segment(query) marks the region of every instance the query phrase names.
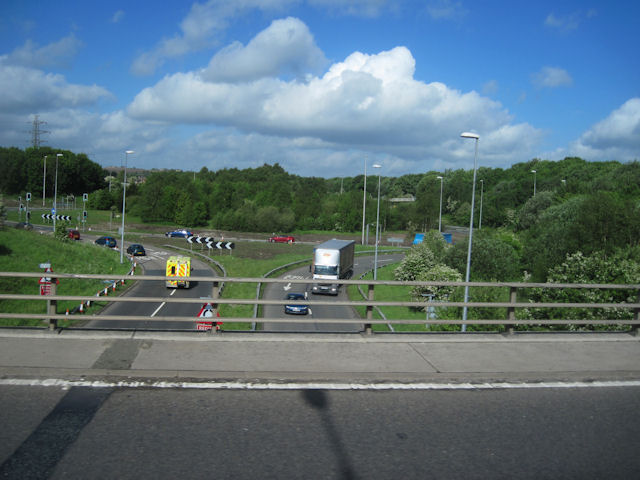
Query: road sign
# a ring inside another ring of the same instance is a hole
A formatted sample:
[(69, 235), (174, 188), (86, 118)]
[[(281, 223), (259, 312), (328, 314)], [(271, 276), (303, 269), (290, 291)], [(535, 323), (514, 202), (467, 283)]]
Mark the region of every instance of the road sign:
[[(40, 295), (50, 295), (51, 293), (52, 278), (47, 276), (42, 276), (39, 281), (40, 291)], [(40, 268), (45, 268), (45, 273), (52, 273), (52, 271), (50, 263), (44, 263), (40, 264)], [(56, 277), (55, 281), (56, 285), (59, 284), (59, 280)]]
[[(205, 303), (198, 314), (198, 318), (210, 318), (214, 317), (213, 303)], [(208, 331), (213, 329), (213, 321), (196, 321), (196, 330), (201, 331)], [(219, 330), (220, 326), (222, 322), (216, 322), (216, 330)], [(215, 315), (219, 318), (219, 312)]]
[(213, 304), (211, 303), (205, 303), (201, 309), (198, 315), (199, 318), (209, 318), (214, 316), (213, 308)]
[(71, 216), (67, 215), (62, 215), (46, 214), (42, 214), (41, 217), (46, 220), (50, 220), (53, 219), (62, 220), (70, 221), (71, 220)]

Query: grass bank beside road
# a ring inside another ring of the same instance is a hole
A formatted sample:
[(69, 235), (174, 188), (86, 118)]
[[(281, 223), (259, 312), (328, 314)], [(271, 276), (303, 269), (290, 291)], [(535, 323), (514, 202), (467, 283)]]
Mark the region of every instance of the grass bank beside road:
[[(9, 272), (44, 272), (38, 265), (42, 263), (50, 263), (54, 273), (82, 273), (91, 274), (102, 273), (106, 275), (125, 274), (130, 270), (129, 261), (120, 265), (119, 252), (110, 249), (96, 246), (92, 243), (62, 242), (49, 235), (41, 234), (36, 231), (29, 231), (6, 227), (0, 233), (0, 271)], [(61, 279), (56, 289), (59, 295), (93, 295), (106, 286), (101, 280)], [(39, 294), (38, 278), (11, 278), (1, 277), (0, 282), (0, 291), (7, 294)], [(0, 311), (4, 313), (46, 313), (46, 301), (1, 300)], [(43, 322), (39, 320), (17, 319), (0, 319), (0, 324), (7, 326), (42, 326)], [(64, 313), (68, 307), (70, 311), (77, 306), (77, 302), (69, 301), (58, 301), (58, 313)], [(78, 315), (58, 324), (65, 326), (83, 318)], [(105, 303), (95, 302), (91, 308), (101, 308)]]

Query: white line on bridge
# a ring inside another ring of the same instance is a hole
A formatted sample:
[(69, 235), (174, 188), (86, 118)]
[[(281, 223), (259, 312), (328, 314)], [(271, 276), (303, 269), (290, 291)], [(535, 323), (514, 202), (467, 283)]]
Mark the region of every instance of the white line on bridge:
[(310, 389), (333, 390), (489, 390), (512, 389), (545, 389), (578, 388), (640, 387), (640, 380), (616, 381), (570, 382), (507, 383), (503, 382), (469, 383), (364, 383), (298, 382), (283, 383), (263, 382), (182, 382), (160, 381), (151, 382), (143, 381), (96, 381), (53, 379), (0, 379), (0, 386), (25, 386), (70, 388), (75, 387), (110, 388), (152, 388), (230, 390), (303, 390)]

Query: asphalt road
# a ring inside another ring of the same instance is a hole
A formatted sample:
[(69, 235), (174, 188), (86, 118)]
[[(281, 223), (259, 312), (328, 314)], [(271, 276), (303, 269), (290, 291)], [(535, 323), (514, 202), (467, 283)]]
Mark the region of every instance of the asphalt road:
[[(263, 331), (291, 332), (358, 332), (363, 330), (363, 325), (354, 309), (350, 307), (325, 305), (311, 307), (311, 312), (305, 316), (299, 315), (300, 322), (290, 323), (267, 322), (263, 324)], [(290, 286), (279, 284), (268, 284), (264, 290), (263, 298), (271, 300), (280, 300), (285, 298), (286, 294), (294, 292), (307, 294), (309, 300), (330, 300), (335, 299), (348, 300), (346, 289), (342, 288), (337, 297), (322, 295), (315, 295), (311, 293), (312, 282), (308, 264), (305, 266), (288, 272), (283, 278), (288, 279), (309, 279), (309, 284), (294, 284)], [(355, 256), (353, 279), (373, 268), (374, 256)], [(267, 306), (263, 309), (265, 318), (295, 318), (295, 315), (285, 314), (282, 306)], [(402, 253), (391, 255), (378, 255), (378, 267), (388, 264), (399, 262), (403, 257)], [(314, 322), (313, 318), (340, 318), (358, 320), (358, 322), (336, 323), (331, 324)]]
[[(111, 315), (122, 315), (149, 316), (150, 320), (146, 321), (114, 320), (95, 320), (87, 322), (84, 328), (113, 329), (186, 330), (196, 330), (195, 320), (200, 309), (201, 305), (186, 303), (124, 303), (112, 302), (103, 313)], [(163, 281), (139, 282), (128, 291), (127, 295), (135, 296), (162, 297), (169, 295), (175, 298), (192, 298), (211, 297), (212, 291), (212, 285), (201, 282), (191, 282), (189, 289), (180, 288), (176, 289), (167, 288)], [(136, 261), (144, 268), (145, 275), (165, 275), (166, 258), (176, 253), (152, 247), (145, 247), (147, 256), (143, 257), (136, 257)], [(199, 260), (195, 256), (191, 256), (191, 276), (213, 276), (210, 266)], [(154, 316), (190, 316), (194, 317), (194, 322), (167, 321), (153, 320)]]
[(73, 387), (67, 391), (52, 387), (1, 386), (0, 395), (0, 478), (74, 478), (165, 479), (173, 478), (304, 479), (558, 479), (628, 479), (640, 477), (640, 437), (640, 387), (490, 390), (482, 391), (356, 391), (308, 390), (274, 391), (94, 388)]

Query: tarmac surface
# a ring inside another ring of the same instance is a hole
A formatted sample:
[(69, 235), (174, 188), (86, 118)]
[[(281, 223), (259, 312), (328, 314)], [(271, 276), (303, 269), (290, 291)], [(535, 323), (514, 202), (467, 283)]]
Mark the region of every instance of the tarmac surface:
[(547, 382), (640, 382), (640, 336), (626, 333), (530, 333), (506, 335), (500, 334), (313, 334), (227, 333), (105, 332), (69, 330), (59, 332), (4, 329), (0, 331), (0, 384), (11, 384), (38, 382), (115, 382), (124, 385), (150, 386), (165, 385), (177, 386), (195, 383), (204, 387), (215, 384), (224, 388), (270, 387), (281, 388), (290, 383), (321, 385), (341, 384), (347, 388), (425, 385), (441, 386), (467, 384), (471, 385), (502, 382), (536, 384)]

